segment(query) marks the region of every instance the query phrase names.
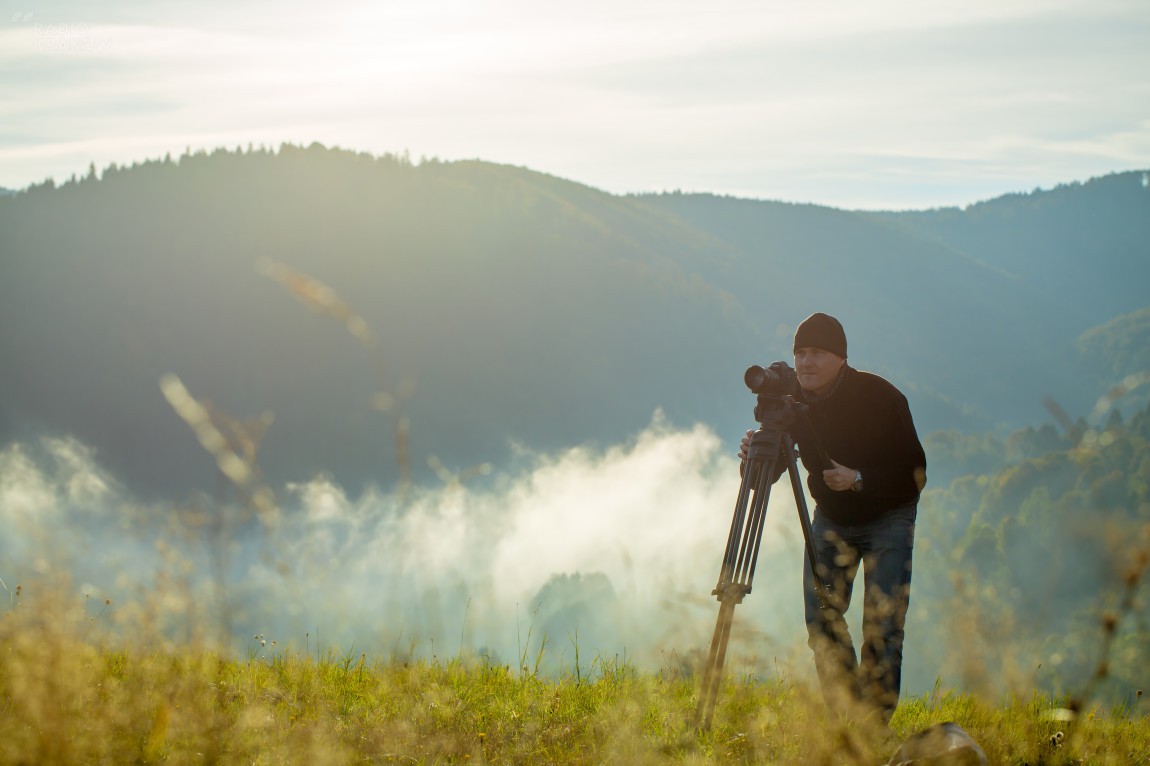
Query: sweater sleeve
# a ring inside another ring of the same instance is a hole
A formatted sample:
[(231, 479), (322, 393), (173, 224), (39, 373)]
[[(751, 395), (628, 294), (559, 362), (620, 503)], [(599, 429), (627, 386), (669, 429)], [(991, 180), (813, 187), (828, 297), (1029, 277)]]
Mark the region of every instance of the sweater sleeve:
[(926, 457), (918, 437), (906, 397), (895, 391), (880, 413), (874, 413), (881, 417), (882, 427), (876, 430), (877, 440), (876, 449), (869, 454), (863, 465), (857, 466), (863, 476), (863, 494), (875, 497), (913, 497), (921, 491), (926, 479)]

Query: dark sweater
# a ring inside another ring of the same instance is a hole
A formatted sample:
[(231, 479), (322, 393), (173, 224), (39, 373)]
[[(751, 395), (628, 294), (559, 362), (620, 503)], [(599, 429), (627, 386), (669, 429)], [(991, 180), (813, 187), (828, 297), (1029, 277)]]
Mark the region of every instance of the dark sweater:
[[(808, 487), (819, 509), (837, 524), (850, 525), (871, 521), (886, 512), (916, 501), (925, 482), (926, 457), (916, 432), (906, 398), (897, 388), (881, 377), (846, 366), (836, 388), (824, 400), (802, 393), (799, 398), (809, 405), (809, 425), (801, 416), (790, 427), (808, 475)], [(821, 462), (818, 444), (828, 458), (862, 473), (863, 487), (861, 492), (832, 490), (823, 482), (822, 471), (833, 466)]]

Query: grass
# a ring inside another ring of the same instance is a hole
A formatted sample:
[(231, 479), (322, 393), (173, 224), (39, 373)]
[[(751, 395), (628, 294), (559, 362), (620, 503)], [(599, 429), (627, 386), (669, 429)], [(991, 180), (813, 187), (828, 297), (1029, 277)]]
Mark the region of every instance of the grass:
[(697, 700), (696, 680), (675, 667), (643, 673), (624, 660), (599, 657), (576, 673), (548, 678), (525, 666), (516, 669), (464, 656), (446, 660), (370, 660), (366, 653), (298, 652), (269, 645), (256, 636), (243, 656), (226, 655), (194, 641), (175, 646), (144, 630), (124, 631), (106, 621), (107, 602), (97, 611), (64, 598), (32, 599), (27, 592), (11, 601), (0, 622), (0, 764), (181, 763), (312, 764), (391, 763), (627, 763), (884, 764), (902, 741), (934, 722), (955, 721), (971, 734), (995, 764), (1150, 764), (1150, 725), (1130, 707), (1069, 713), (1060, 701), (1037, 697), (993, 701), (937, 688), (931, 695), (903, 701), (886, 733), (829, 713), (813, 691), (797, 681), (726, 677), (711, 731), (698, 732), (690, 727)]

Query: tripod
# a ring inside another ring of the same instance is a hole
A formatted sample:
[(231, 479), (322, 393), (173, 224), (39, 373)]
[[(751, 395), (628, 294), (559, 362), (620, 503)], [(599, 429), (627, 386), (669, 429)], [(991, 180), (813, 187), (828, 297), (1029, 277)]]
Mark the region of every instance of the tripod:
[(824, 609), (827, 603), (826, 587), (820, 576), (817, 557), (812, 538), (811, 524), (796, 461), (794, 441), (786, 429), (798, 417), (805, 417), (806, 407), (791, 396), (759, 393), (755, 416), (761, 427), (752, 435), (717, 585), (712, 592), (721, 603), (706, 665), (700, 699), (695, 717), (695, 728), (709, 729), (717, 699), (735, 608), (751, 590), (760, 547), (771, 486), (785, 468), (789, 475), (817, 594)]

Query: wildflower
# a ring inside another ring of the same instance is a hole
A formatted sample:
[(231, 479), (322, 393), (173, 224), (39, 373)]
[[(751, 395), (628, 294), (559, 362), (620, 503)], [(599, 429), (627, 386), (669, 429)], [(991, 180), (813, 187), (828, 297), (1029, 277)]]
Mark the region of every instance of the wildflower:
[(1064, 738), (1064, 734), (1062, 731), (1058, 731), (1050, 737), (1050, 742), (1052, 746), (1056, 747), (1060, 747)]

